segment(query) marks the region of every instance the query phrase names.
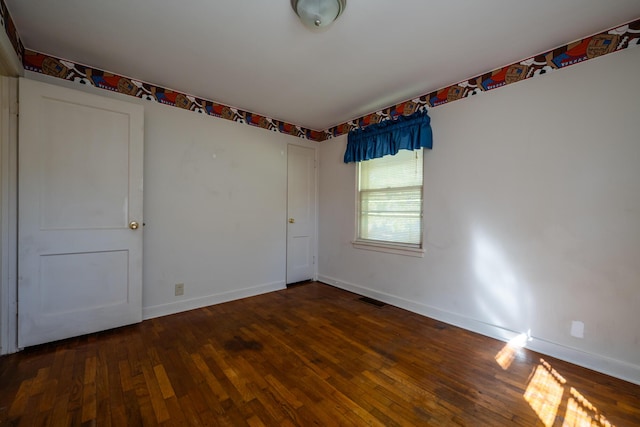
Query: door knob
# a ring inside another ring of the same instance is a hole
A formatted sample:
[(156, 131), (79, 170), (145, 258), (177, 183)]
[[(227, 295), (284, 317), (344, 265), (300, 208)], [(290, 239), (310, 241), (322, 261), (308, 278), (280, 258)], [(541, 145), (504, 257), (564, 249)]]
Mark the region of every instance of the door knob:
[(139, 223), (135, 221), (131, 221), (129, 224), (129, 228), (133, 230), (135, 230), (139, 228)]
[(293, 218), (289, 218), (288, 222), (292, 224), (295, 223), (295, 219)]

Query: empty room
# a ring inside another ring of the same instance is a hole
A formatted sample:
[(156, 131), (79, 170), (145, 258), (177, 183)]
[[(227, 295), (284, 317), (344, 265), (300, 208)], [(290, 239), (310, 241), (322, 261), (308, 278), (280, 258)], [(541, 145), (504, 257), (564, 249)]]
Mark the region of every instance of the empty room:
[(0, 0), (0, 426), (555, 426), (640, 426), (640, 39), (640, 4), (637, 0), (445, 1), (298, 0), (225, 2), (160, 0), (59, 2)]

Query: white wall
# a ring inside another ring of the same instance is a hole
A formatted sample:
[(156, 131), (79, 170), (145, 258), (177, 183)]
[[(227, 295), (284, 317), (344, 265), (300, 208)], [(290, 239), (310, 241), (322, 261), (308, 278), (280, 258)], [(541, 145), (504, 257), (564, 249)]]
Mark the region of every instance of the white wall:
[(185, 283), (185, 298), (206, 298), (197, 305), (203, 305), (285, 287), (286, 265), (286, 144), (291, 139), (284, 135), (176, 109), (155, 105), (145, 110), (145, 214), (143, 303), (147, 315), (159, 314), (175, 308), (161, 306), (175, 303), (174, 284)]
[[(290, 136), (191, 112), (28, 72), (29, 78), (141, 104), (145, 108), (144, 223), (143, 316), (148, 318), (284, 288), (286, 271), (286, 227), (287, 145), (291, 143), (317, 147), (314, 143)], [(185, 283), (185, 295), (180, 297), (173, 296), (175, 283)]]
[[(430, 110), (434, 135), (434, 150), (425, 152), (425, 258), (414, 258), (352, 248), (351, 241), (355, 234), (355, 164), (342, 164), (346, 136), (320, 144), (319, 280), (504, 340), (530, 329), (533, 339), (529, 347), (640, 384), (640, 147), (640, 85), (636, 84), (640, 61), (640, 49), (630, 49)], [(584, 339), (570, 336), (571, 321), (584, 321)]]

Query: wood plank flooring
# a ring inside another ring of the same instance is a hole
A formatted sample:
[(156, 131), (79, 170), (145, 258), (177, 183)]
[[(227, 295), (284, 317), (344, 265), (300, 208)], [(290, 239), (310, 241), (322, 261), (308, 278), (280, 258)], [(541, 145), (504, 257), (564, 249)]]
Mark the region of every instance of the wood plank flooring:
[(640, 426), (640, 387), (526, 350), (518, 350), (503, 343), (390, 306), (377, 307), (359, 300), (359, 296), (316, 282), (285, 290), (146, 321), (137, 325), (27, 349), (21, 353), (0, 358), (0, 425), (15, 426), (325, 426), (349, 425), (392, 426), (537, 426)]

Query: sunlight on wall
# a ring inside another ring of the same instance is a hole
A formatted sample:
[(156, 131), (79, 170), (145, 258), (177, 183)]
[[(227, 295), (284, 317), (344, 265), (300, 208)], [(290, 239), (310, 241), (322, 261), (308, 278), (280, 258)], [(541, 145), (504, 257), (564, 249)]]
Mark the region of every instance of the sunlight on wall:
[(476, 277), (481, 286), (476, 292), (475, 302), (478, 307), (489, 320), (490, 324), (516, 329), (527, 327), (530, 321), (531, 307), (531, 299), (527, 288), (518, 278), (500, 245), (490, 238), (482, 230), (476, 229), (473, 232), (473, 264)]

